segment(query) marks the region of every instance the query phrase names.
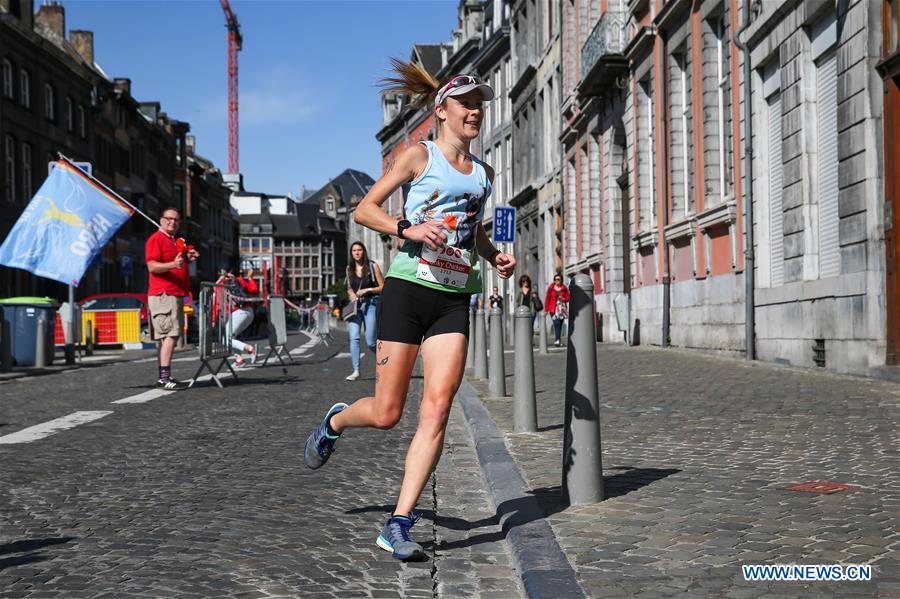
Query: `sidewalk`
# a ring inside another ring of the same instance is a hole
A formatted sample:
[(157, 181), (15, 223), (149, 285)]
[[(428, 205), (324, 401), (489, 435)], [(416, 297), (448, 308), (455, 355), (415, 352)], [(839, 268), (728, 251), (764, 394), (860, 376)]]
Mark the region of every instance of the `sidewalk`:
[[(151, 361), (157, 357), (157, 349), (150, 349), (131, 350), (119, 349), (95, 349), (92, 356), (83, 355), (76, 357), (75, 364), (67, 365), (63, 354), (60, 350), (55, 353), (53, 363), (45, 367), (13, 367), (7, 372), (0, 372), (0, 383), (22, 378), (55, 374), (87, 367), (123, 362), (132, 362), (140, 360)], [(184, 357), (187, 353), (196, 354), (197, 350), (193, 344), (175, 348), (174, 357)]]
[[(900, 597), (900, 520), (900, 460), (896, 441), (900, 415), (900, 387), (892, 383), (746, 362), (702, 354), (599, 344), (598, 352), (605, 500), (600, 504), (567, 508), (559, 502), (565, 396), (566, 351), (535, 357), (539, 433), (512, 434), (512, 398), (488, 399), (488, 382), (469, 379), (505, 440), (506, 445), (586, 594), (591, 597), (710, 596), (720, 597), (801, 596)], [(872, 564), (872, 582), (744, 582), (740, 565), (791, 564)], [(843, 482), (854, 488), (830, 494), (790, 491), (784, 487), (813, 481)], [(513, 393), (513, 354), (506, 354), (507, 391)]]

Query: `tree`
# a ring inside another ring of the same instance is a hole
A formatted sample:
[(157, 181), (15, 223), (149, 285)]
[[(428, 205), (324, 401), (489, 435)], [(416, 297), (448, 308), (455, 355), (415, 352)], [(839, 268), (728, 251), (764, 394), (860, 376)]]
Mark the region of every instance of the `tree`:
[(349, 300), (349, 296), (345, 279), (339, 279), (326, 289), (325, 294), (328, 295), (333, 294), (336, 296), (335, 305), (340, 306), (346, 304)]

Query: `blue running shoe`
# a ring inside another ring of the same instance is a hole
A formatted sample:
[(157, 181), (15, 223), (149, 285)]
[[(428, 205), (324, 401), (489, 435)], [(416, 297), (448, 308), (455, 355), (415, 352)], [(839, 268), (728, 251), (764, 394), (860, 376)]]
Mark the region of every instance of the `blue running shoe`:
[(421, 561), (427, 559), (423, 546), (409, 539), (409, 530), (421, 517), (417, 514), (410, 514), (410, 516), (393, 516), (389, 518), (376, 542), (379, 547), (392, 553), (394, 558), (406, 561)]
[(329, 410), (322, 421), (310, 435), (306, 441), (304, 459), (305, 464), (311, 469), (318, 469), (328, 460), (334, 449), (334, 445), (336, 441), (341, 436), (330, 436), (327, 432), (327, 424), (330, 417), (349, 407), (347, 403), (335, 403)]

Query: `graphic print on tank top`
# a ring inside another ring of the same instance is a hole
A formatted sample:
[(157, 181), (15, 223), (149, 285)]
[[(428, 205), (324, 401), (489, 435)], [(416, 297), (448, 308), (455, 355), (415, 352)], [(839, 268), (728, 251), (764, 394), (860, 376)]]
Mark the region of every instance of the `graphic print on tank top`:
[(473, 171), (468, 174), (461, 173), (450, 165), (439, 148), (431, 142), (424, 142), (430, 154), (425, 173), (415, 183), (404, 185), (405, 206), (406, 217), (415, 225), (421, 224), (431, 220), (443, 220), (448, 245), (471, 251), (475, 249), (475, 230), (483, 215), (483, 210), (490, 191), (490, 185), (483, 165), (478, 159), (473, 157)]
[(451, 165), (438, 147), (432, 141), (420, 142), (428, 149), (429, 155), (425, 170), (417, 179), (403, 186), (404, 215), (414, 226), (433, 220), (443, 221), (442, 229), (447, 236), (446, 246), (460, 249), (467, 256), (468, 264), (464, 269), (469, 274), (453, 284), (441, 277), (423, 281), (419, 269), (423, 253), (430, 254), (421, 243), (407, 241), (392, 263), (387, 276), (401, 278), (438, 289), (467, 292), (480, 288), (480, 277), (475, 240), (475, 233), (482, 218), (486, 202), (492, 190), (483, 162), (472, 156), (472, 171), (464, 174)]

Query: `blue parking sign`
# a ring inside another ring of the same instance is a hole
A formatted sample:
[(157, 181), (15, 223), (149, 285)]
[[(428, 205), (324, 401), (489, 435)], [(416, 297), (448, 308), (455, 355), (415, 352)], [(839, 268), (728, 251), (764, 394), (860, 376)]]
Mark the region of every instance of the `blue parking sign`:
[(513, 243), (515, 235), (515, 209), (507, 207), (498, 207), (494, 210), (493, 233), (493, 240), (497, 243)]

